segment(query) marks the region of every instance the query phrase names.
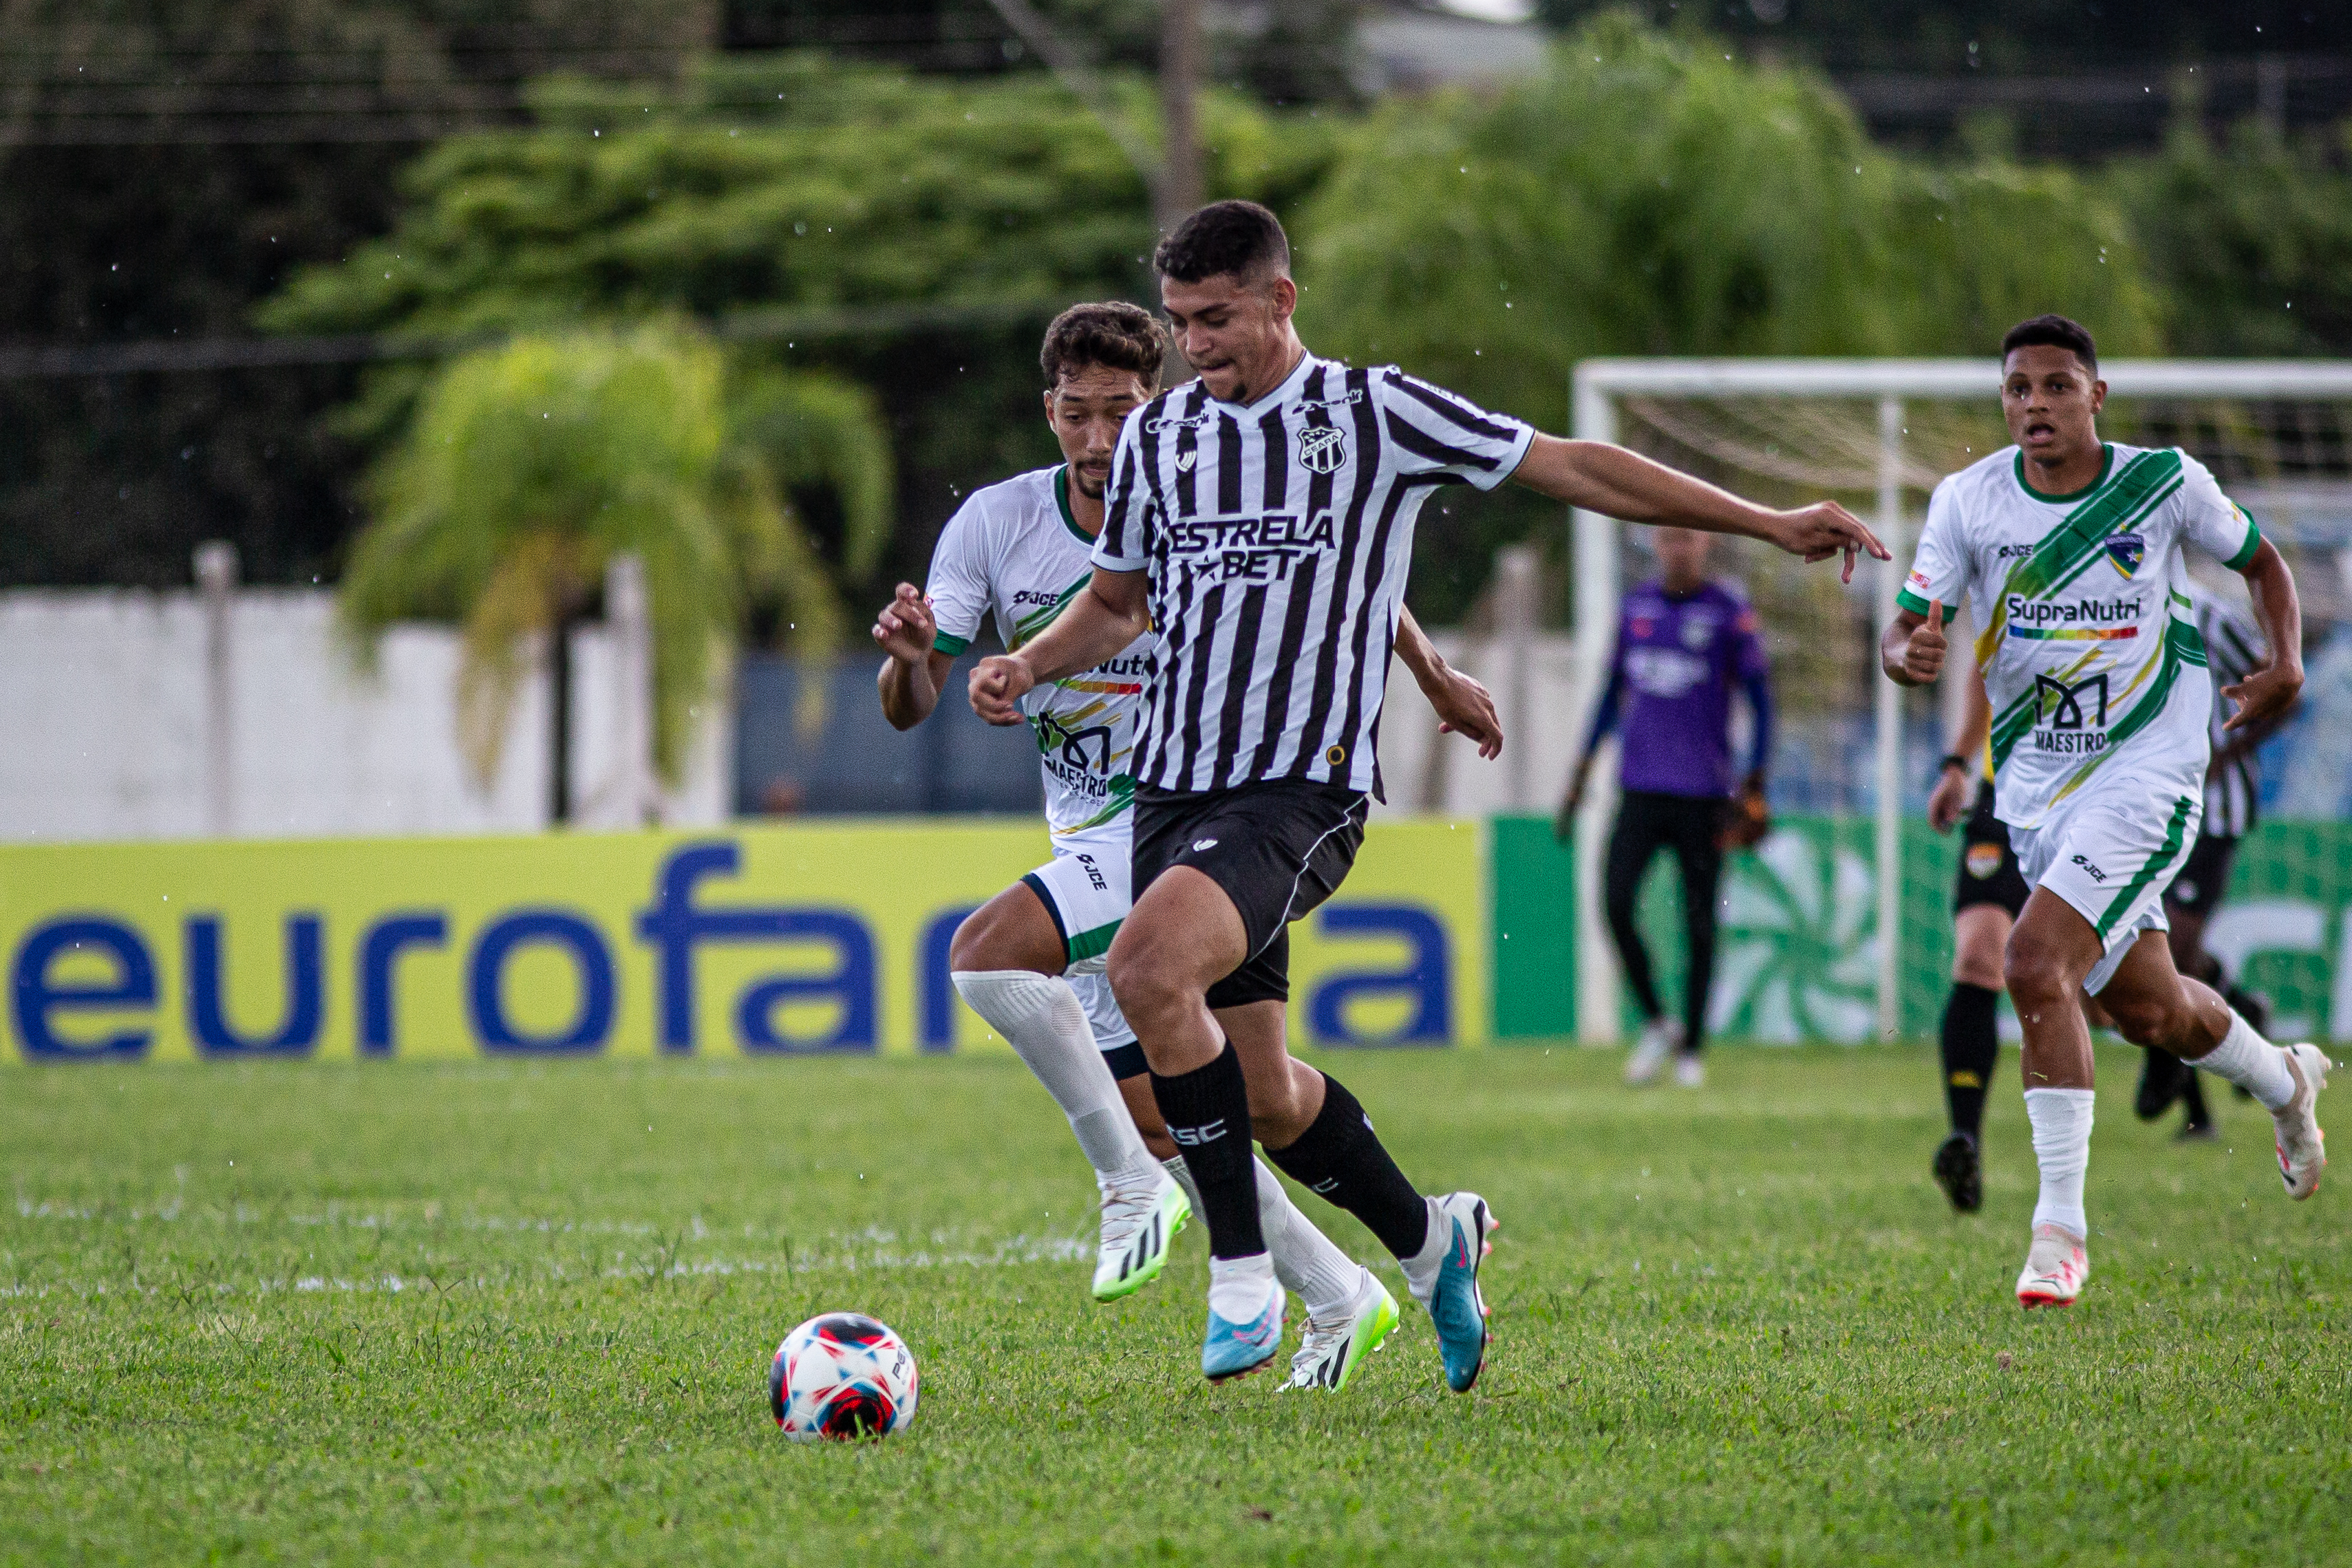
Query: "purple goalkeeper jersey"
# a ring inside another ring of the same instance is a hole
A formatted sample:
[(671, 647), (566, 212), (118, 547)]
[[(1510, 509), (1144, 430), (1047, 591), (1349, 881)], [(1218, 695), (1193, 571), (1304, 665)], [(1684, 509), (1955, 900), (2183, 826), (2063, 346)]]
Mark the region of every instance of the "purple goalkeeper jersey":
[(1674, 595), (1652, 580), (1630, 590), (1622, 601), (1618, 639), (1587, 751), (1612, 727), (1622, 727), (1620, 785), (1624, 790), (1692, 797), (1727, 798), (1735, 792), (1730, 735), (1730, 703), (1735, 684), (1746, 691), (1756, 722), (1748, 771), (1760, 773), (1769, 754), (1771, 721), (1768, 662), (1756, 611), (1736, 590), (1710, 581), (1685, 594)]

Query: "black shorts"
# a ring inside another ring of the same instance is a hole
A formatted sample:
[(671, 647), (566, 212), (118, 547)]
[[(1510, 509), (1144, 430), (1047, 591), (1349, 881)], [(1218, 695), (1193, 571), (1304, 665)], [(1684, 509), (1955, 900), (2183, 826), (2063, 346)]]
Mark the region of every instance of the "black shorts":
[(2163, 900), (2168, 907), (2209, 918), (2226, 894), (2234, 854), (2241, 840), (2231, 836), (2200, 835), (2166, 894)]
[(1230, 898), (1244, 922), (1251, 956), (1207, 991), (1208, 1006), (1220, 1009), (1288, 998), (1286, 925), (1319, 906), (1341, 884), (1361, 844), (1370, 797), (1342, 787), (1300, 779), (1275, 779), (1220, 791), (1181, 793), (1138, 789), (1134, 810), (1132, 889), (1138, 903), (1157, 875), (1176, 865), (1190, 865), (1209, 876)]
[(1994, 792), (1989, 781), (1981, 785), (1976, 804), (1962, 828), (1962, 856), (1956, 875), (1953, 908), (1955, 916), (1967, 908), (1987, 904), (2003, 907), (2013, 919), (2020, 915), (2030, 893), (2011, 844), (2008, 829), (1994, 813)]

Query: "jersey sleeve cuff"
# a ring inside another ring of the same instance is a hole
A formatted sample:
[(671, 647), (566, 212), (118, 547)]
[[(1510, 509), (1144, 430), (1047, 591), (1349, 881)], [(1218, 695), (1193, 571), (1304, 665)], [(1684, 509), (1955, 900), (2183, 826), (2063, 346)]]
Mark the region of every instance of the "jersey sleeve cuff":
[(2231, 570), (2242, 571), (2252, 564), (2263, 542), (2259, 526), (2249, 517), (2246, 541), (2238, 551), (2224, 563)]
[[(1921, 599), (1905, 586), (1897, 591), (1897, 601), (1900, 608), (1924, 617), (1929, 613), (1931, 607), (1930, 602)], [(1944, 607), (1942, 612), (1942, 620), (1948, 624), (1954, 617), (1958, 608), (1956, 604)]]
[(1098, 549), (1089, 559), (1093, 567), (1106, 570), (1120, 572), (1140, 571), (1148, 566), (1148, 560), (1143, 555), (1130, 559), (1113, 556)]
[(953, 657), (962, 654), (970, 647), (970, 639), (941, 631), (935, 632), (933, 651)]
[(1491, 491), (1507, 480), (1523, 462), (1532, 444), (1537, 431), (1530, 425), (1521, 425), (1509, 453), (1493, 468), (1483, 472), (1473, 469), (1464, 471), (1464, 476), (1473, 486), (1482, 491)]

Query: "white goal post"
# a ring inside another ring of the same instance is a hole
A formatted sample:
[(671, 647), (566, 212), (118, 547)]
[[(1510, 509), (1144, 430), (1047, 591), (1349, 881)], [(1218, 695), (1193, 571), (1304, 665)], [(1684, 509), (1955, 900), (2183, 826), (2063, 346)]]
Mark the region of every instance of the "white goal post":
[[(1571, 381), (1574, 435), (1612, 442), (1619, 438), (1619, 400), (1625, 397), (1876, 400), (1878, 434), (1877, 498), (1870, 523), (1894, 554), (1889, 563), (1864, 563), (1875, 575), (1877, 625), (1891, 618), (1914, 542), (1902, 512), (1906, 402), (1995, 402), (1999, 392), (2000, 361), (1969, 359), (1597, 359), (1580, 362)], [(2115, 360), (2100, 364), (2112, 397), (2221, 400), (2352, 400), (2352, 361)], [(1615, 788), (1596, 777), (1576, 823), (1577, 933), (1575, 961), (1577, 1031), (1580, 1040), (1597, 1045), (1618, 1040), (1620, 1018), (1616, 967), (1601, 910), (1601, 865)], [(1621, 523), (1599, 514), (1576, 509), (1571, 515), (1574, 555), (1573, 623), (1579, 731), (1589, 720), (1610, 656), (1619, 609)], [(1876, 904), (1879, 911), (1898, 907), (1902, 796), (1899, 690), (1874, 674)], [(1876, 1029), (1883, 1039), (1898, 1032), (1898, 953), (1895, 942), (1876, 941)]]

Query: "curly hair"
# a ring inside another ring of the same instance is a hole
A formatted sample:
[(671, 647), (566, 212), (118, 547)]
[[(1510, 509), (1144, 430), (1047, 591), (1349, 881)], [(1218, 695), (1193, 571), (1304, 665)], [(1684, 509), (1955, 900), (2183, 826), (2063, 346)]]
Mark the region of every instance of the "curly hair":
[(1039, 361), (1049, 388), (1058, 385), (1065, 376), (1094, 366), (1133, 372), (1140, 378), (1148, 393), (1158, 391), (1169, 342), (1162, 325), (1146, 310), (1123, 301), (1075, 304), (1055, 318), (1045, 333)]

